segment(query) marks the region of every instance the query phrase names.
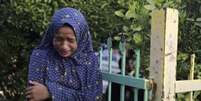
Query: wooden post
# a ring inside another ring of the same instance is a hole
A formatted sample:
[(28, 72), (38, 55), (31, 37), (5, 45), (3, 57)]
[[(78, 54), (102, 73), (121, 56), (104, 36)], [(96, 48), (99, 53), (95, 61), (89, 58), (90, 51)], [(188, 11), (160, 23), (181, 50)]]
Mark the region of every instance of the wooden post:
[(174, 9), (167, 8), (165, 9), (157, 10), (152, 12), (151, 29), (151, 39), (150, 58), (150, 79), (153, 79), (156, 84), (156, 87), (154, 95), (153, 101), (175, 101), (175, 92), (176, 72), (177, 49), (178, 33), (178, 11)]
[[(195, 59), (195, 54), (192, 54), (190, 58), (190, 69), (189, 80), (194, 80), (194, 73)], [(193, 101), (193, 91), (192, 91), (188, 94), (187, 99), (187, 101)]]

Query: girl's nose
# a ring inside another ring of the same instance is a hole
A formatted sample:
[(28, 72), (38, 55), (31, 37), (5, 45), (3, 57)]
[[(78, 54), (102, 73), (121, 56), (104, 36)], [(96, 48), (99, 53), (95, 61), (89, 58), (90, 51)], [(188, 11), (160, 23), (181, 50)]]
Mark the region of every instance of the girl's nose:
[(64, 41), (63, 46), (62, 44), (62, 48), (66, 50), (70, 50), (70, 47), (68, 42)]

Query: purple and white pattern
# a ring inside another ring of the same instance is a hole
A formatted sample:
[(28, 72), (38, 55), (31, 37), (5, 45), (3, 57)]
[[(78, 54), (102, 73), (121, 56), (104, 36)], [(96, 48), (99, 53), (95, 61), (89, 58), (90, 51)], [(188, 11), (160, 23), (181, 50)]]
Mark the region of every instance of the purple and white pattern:
[[(53, 101), (100, 101), (102, 98), (102, 77), (100, 72), (99, 67), (98, 57), (94, 54), (92, 44), (91, 36), (89, 30), (88, 25), (84, 17), (78, 10), (71, 8), (64, 8), (55, 12), (52, 18), (51, 23), (41, 42), (39, 46), (34, 49), (30, 57), (29, 69), (28, 80), (37, 81), (47, 86), (50, 94), (51, 94)], [(56, 51), (53, 47), (53, 39), (54, 35), (58, 29), (66, 23), (70, 25), (74, 29), (76, 36), (78, 47), (75, 53), (71, 57), (65, 58), (61, 57)]]

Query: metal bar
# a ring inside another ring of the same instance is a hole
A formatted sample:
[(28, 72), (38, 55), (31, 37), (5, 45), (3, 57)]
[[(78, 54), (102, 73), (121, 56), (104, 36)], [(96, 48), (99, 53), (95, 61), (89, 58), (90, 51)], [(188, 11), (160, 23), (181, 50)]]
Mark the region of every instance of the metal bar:
[(135, 50), (136, 56), (136, 63), (135, 68), (136, 66), (135, 70), (136, 69), (135, 77), (138, 78), (139, 78), (139, 74), (140, 66), (140, 50), (138, 49)]
[[(124, 50), (123, 52), (122, 65), (122, 71), (121, 69), (122, 73), (122, 76), (125, 76), (125, 66), (126, 56), (126, 52)], [(121, 85), (121, 100), (119, 101), (124, 101), (125, 87), (124, 85)]]
[(136, 88), (134, 88), (134, 101), (138, 101), (138, 89)]
[[(125, 42), (123, 38), (125, 36), (122, 36), (122, 40), (120, 42), (119, 47), (121, 54), (121, 75), (124, 76), (125, 76), (125, 69), (126, 55)], [(120, 101), (124, 101), (125, 93), (125, 85), (121, 84), (120, 95)]]
[[(108, 64), (109, 68), (109, 74), (113, 73), (112, 72), (112, 41), (111, 37), (109, 37), (107, 42), (109, 51), (109, 62), (108, 60), (109, 66)], [(111, 101), (112, 85), (112, 83), (113, 82), (109, 81), (108, 95), (108, 101)]]
[(100, 64), (99, 62), (99, 67), (102, 71), (102, 57), (103, 47), (101, 47), (99, 53), (99, 58)]
[[(140, 62), (140, 50), (138, 49), (135, 50), (136, 57), (135, 70), (135, 78), (139, 78)], [(138, 101), (138, 88), (134, 88), (134, 101)]]
[[(144, 92), (144, 101), (148, 101), (148, 89), (145, 89)], [(138, 101), (138, 100), (137, 99), (137, 101)]]

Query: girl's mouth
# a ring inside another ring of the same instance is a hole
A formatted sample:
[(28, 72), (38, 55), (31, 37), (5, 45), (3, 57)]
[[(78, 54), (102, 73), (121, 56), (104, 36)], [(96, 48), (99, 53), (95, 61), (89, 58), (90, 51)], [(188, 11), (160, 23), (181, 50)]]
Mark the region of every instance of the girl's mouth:
[(70, 51), (68, 50), (60, 50), (60, 54), (62, 55), (66, 55), (70, 53)]

